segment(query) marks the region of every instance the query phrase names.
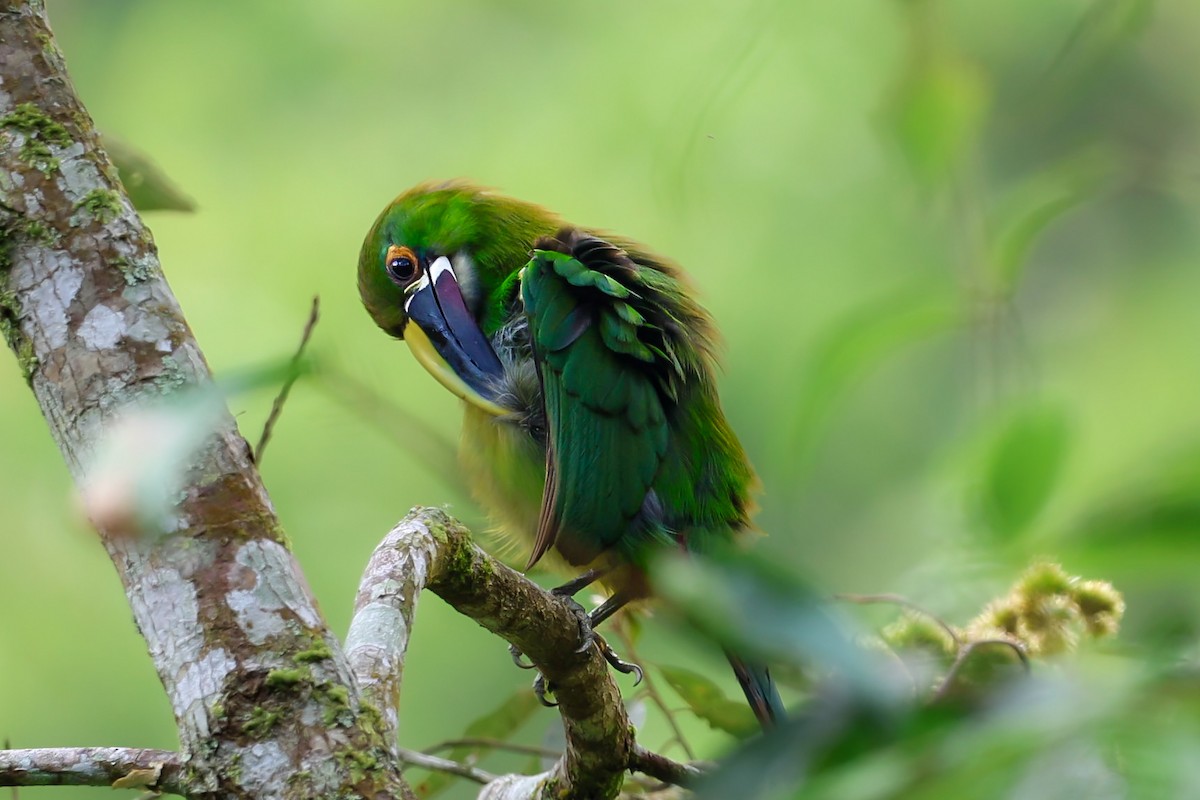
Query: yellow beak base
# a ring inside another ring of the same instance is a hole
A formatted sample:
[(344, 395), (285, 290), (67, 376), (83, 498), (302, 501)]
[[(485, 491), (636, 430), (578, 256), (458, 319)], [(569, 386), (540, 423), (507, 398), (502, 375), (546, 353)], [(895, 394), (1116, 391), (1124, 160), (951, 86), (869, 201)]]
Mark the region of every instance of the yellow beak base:
[(453, 370), (437, 351), (425, 333), (415, 322), (410, 320), (404, 332), (404, 339), (416, 359), (435, 379), (456, 396), (484, 411), (495, 416), (504, 416), (511, 412), (481, 396), (469, 387)]

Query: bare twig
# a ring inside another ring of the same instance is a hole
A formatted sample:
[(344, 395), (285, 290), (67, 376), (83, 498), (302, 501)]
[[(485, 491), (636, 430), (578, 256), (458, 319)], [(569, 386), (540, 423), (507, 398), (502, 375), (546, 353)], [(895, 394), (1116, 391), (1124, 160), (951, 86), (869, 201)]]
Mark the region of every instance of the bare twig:
[(417, 458), (425, 471), (436, 474), (446, 487), (453, 489), (464, 499), (469, 498), (457, 461), (457, 448), (454, 442), (427, 425), (398, 403), (383, 395), (361, 380), (329, 363), (324, 363), (320, 366), (315, 388), (324, 392), (335, 402), (354, 413), (355, 418), (364, 421), (382, 433), (398, 447)]
[(105, 748), (52, 748), (5, 750), (0, 751), (0, 786), (109, 786), (123, 783), (128, 788), (151, 788), (172, 794), (183, 794), (182, 759), (178, 753), (159, 750), (109, 747)]
[(702, 771), (696, 767), (689, 764), (684, 764), (645, 749), (640, 746), (635, 746), (631, 758), (630, 769), (635, 770), (668, 784), (687, 787), (703, 775)]
[(254, 451), (256, 464), (261, 465), (264, 453), (280, 414), (294, 384), (301, 375), (301, 360), (308, 343), (319, 320), (319, 296), (313, 296), (310, 313), (296, 351), (290, 363), (286, 379), (274, 401)]
[[(666, 720), (673, 734), (671, 740), (678, 743), (689, 761), (694, 761), (696, 757), (685, 737), (672, 710), (668, 705), (658, 690), (650, 670), (646, 670), (643, 675), (642, 690), (649, 699), (660, 711)], [(614, 621), (618, 623), (615, 627), (616, 634), (629, 659), (635, 663), (641, 663), (634, 641), (628, 630), (627, 620), (623, 618)]]
[(493, 738), (479, 737), (466, 737), (457, 739), (447, 740), (425, 748), (423, 752), (432, 754), (440, 751), (462, 747), (467, 748), (492, 749), (537, 756), (557, 758), (562, 755), (561, 751), (553, 748), (509, 742)]
[(962, 638), (952, 626), (930, 611), (900, 595), (887, 593), (871, 594), (842, 593), (832, 596), (837, 600), (858, 604), (887, 604), (899, 606), (909, 610), (932, 621), (944, 630), (956, 647), (963, 647)]
[(433, 771), (446, 773), (467, 779), (480, 784), (486, 784), (495, 780), (499, 777), (474, 766), (412, 750), (402, 748), (398, 748), (399, 759), (405, 764)]

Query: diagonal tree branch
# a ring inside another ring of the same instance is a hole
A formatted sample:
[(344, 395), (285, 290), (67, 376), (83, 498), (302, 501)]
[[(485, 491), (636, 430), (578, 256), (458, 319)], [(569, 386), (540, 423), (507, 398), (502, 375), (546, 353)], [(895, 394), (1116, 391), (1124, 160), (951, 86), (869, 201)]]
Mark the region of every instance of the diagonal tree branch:
[(458, 610), (517, 647), (536, 664), (554, 688), (566, 734), (567, 750), (554, 769), (537, 776), (505, 776), (487, 787), (481, 797), (517, 799), (550, 796), (565, 798), (600, 798), (617, 796), (625, 771), (638, 770), (670, 783), (686, 783), (699, 775), (699, 771), (638, 747), (617, 687), (605, 661), (594, 645), (580, 653), (581, 633), (576, 613), (566, 603), (475, 547), (466, 529), (440, 509), (416, 508), (377, 547), (364, 573), (345, 649), (366, 699), (382, 709), (384, 719), (394, 727), (405, 653), (419, 594), (426, 587)]
[[(280, 796), (283, 786), (295, 797), (333, 796), (346, 791), (377, 798), (411, 796), (374, 722), (376, 713), (361, 704), (344, 655), (325, 623), (295, 561), (244, 442), (227, 410), (221, 409), (202, 444), (188, 457), (177, 504), (153, 526), (129, 513), (95, 514), (96, 521), (173, 708), (188, 766), (187, 788), (192, 796), (251, 797)], [(153, 240), (127, 198), (68, 77), (39, 0), (0, 0), (0, 329), (14, 351), (77, 484), (83, 484), (105, 434), (121, 414), (211, 382), (206, 362), (161, 272)]]
[(0, 786), (111, 786), (115, 784), (120, 788), (143, 788), (173, 794), (183, 794), (182, 761), (180, 754), (168, 751), (112, 747), (108, 748), (54, 748), (11, 750), (0, 750)]

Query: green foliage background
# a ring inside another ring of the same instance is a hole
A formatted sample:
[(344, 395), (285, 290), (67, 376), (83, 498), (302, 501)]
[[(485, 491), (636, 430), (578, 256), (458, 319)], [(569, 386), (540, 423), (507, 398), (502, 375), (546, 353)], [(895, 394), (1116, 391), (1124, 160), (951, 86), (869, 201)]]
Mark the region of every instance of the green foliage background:
[[(420, 179), (466, 176), (553, 207), (572, 220), (643, 239), (686, 265), (727, 338), (722, 397), (763, 479), (761, 548), (831, 592), (898, 592), (963, 623), (1039, 554), (1060, 558), (1070, 572), (1111, 580), (1128, 600), (1123, 651), (1163, 663), (1191, 647), (1200, 624), (1200, 369), (1200, 129), (1200, 83), (1195, 80), (1200, 7), (1191, 0), (904, 0), (575, 2), (462, 0), (257, 3), (49, 0), (49, 12), (77, 87), (101, 129), (145, 149), (198, 203), (197, 213), (149, 215), (167, 275), (217, 375), (291, 353), (315, 292), (324, 309), (313, 352), (391, 399), (397, 433), (418, 426), (453, 441), (458, 409), (398, 344), (377, 333), (359, 306), (353, 276), (360, 239), (387, 200)], [(174, 746), (171, 716), (108, 560), (73, 508), (69, 478), (15, 365), (0, 371), (0, 734), (15, 746), (102, 745)], [(461, 487), (421, 465), (445, 453), (401, 446), (366, 422), (367, 410), (336, 404), (318, 378), (296, 388), (264, 463), (264, 476), (310, 582), (335, 629), (344, 632), (360, 570), (377, 541), (412, 504), (447, 504), (473, 526), (482, 520)], [(431, 598), (423, 600), (405, 678), (402, 741), (416, 747), (453, 737), (528, 680), (511, 666), (503, 645)], [(647, 660), (691, 667), (736, 692), (714, 655), (654, 619), (642, 636)], [(255, 439), (271, 400), (268, 392), (232, 399), (246, 438)], [(733, 742), (687, 717), (688, 735), (710, 756)], [(555, 720), (545, 711), (521, 732), (535, 743)], [(89, 796), (89, 790), (27, 790), (44, 798)], [(652, 713), (645, 739), (652, 746), (668, 734)]]

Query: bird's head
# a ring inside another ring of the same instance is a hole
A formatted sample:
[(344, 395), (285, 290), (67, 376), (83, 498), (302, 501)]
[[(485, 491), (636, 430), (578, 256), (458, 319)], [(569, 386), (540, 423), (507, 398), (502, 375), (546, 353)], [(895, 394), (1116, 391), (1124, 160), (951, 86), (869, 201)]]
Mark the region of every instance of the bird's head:
[(553, 214), (535, 205), (508, 198), (463, 182), (420, 185), (402, 194), (386, 207), (367, 234), (359, 258), (358, 283), (363, 304), (381, 329), (407, 342), (419, 362), (453, 393), (493, 413), (503, 412), (487, 398), (501, 367), (488, 339), (505, 321), (517, 290), (518, 274), (538, 237), (553, 233), (560, 223)]

